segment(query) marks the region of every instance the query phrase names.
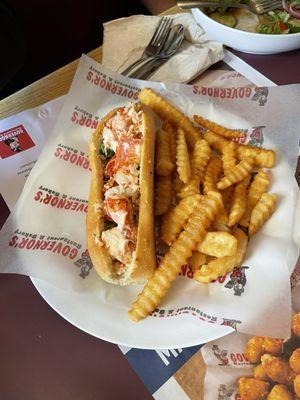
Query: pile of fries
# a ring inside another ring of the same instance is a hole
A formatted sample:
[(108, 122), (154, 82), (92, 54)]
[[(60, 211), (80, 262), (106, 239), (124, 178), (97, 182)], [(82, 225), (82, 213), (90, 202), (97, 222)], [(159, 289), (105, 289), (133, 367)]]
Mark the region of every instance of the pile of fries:
[(274, 151), (240, 144), (231, 140), (244, 137), (244, 133), (237, 130), (227, 129), (213, 122), (206, 120), (199, 116), (194, 116), (194, 122), (152, 90), (145, 87), (139, 94), (139, 100), (154, 111), (163, 121), (162, 129), (158, 131), (156, 141), (156, 191), (155, 210), (159, 223), (158, 230), (160, 238), (169, 247), (156, 271), (133, 304), (128, 316), (134, 321), (138, 321), (146, 317), (156, 308), (168, 291), (183, 265), (189, 264), (193, 271), (194, 279), (202, 284), (207, 284), (241, 266), (247, 248), (248, 238), (258, 231), (275, 209), (276, 195), (266, 193), (270, 181), (267, 172), (262, 168), (273, 168), (276, 156)]
[(262, 399), (273, 400), (292, 400), (300, 397), (300, 314), (296, 314), (293, 318), (292, 327), (292, 336), (290, 340), (285, 342), (281, 339), (253, 336), (246, 345), (245, 357), (253, 364), (257, 364), (253, 370), (253, 377), (241, 377), (238, 382), (238, 389), (241, 400), (258, 400)]

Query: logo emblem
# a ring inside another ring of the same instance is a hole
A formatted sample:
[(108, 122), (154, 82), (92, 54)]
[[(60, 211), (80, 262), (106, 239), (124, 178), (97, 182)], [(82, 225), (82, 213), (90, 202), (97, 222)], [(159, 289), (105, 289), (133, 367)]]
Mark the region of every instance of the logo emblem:
[(78, 275), (84, 279), (88, 276), (90, 271), (93, 267), (92, 262), (89, 255), (88, 250), (87, 250), (82, 253), (81, 254), (81, 258), (79, 259), (75, 262), (74, 263), (75, 266), (80, 269), (80, 274)]
[(234, 388), (230, 387), (225, 386), (227, 385), (222, 384), (219, 386), (218, 393), (218, 400), (226, 400), (230, 399), (232, 395), (234, 392)]
[(267, 87), (256, 87), (255, 90), (255, 92), (252, 98), (250, 99), (253, 101), (257, 101), (259, 102), (259, 106), (264, 106), (267, 101), (267, 96), (268, 98), (269, 91)]
[(230, 275), (230, 280), (226, 283), (225, 287), (229, 289), (233, 289), (235, 297), (236, 296), (240, 296), (244, 292), (244, 288), (247, 282), (247, 280), (245, 270), (250, 268), (247, 266), (242, 266), (239, 268), (235, 268)]
[(256, 126), (258, 127), (253, 127), (251, 132), (250, 135), (250, 139), (248, 143), (250, 145), (261, 148), (263, 144), (264, 140), (263, 129), (266, 127), (264, 126)]
[(212, 348), (213, 353), (215, 356), (220, 362), (218, 365), (222, 366), (226, 366), (229, 364), (229, 360), (227, 356), (228, 352), (228, 351), (223, 349), (221, 350), (218, 345), (213, 345)]
[(25, 129), (23, 125), (17, 126), (2, 132), (0, 132), (0, 158), (6, 158), (19, 153), (35, 146), (35, 144), (30, 137), (28, 133)]

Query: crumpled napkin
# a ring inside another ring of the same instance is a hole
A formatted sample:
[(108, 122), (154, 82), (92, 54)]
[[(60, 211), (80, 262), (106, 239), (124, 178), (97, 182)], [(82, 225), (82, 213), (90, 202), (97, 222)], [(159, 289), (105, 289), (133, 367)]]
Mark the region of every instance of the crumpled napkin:
[[(183, 43), (178, 53), (166, 62), (153, 74), (149, 80), (154, 81), (160, 81), (168, 83), (175, 82), (180, 82), (185, 83), (191, 81), (212, 65), (220, 60), (224, 57), (223, 47), (221, 43), (214, 41), (208, 39), (207, 35), (203, 30), (196, 22), (191, 14), (187, 13), (182, 13), (169, 16), (174, 20), (173, 24), (182, 24), (185, 28), (185, 35)], [(121, 72), (140, 57), (151, 38), (161, 17), (153, 16), (136, 15), (127, 18), (123, 18), (111, 21), (104, 24), (104, 33), (103, 56), (102, 65), (117, 72)]]

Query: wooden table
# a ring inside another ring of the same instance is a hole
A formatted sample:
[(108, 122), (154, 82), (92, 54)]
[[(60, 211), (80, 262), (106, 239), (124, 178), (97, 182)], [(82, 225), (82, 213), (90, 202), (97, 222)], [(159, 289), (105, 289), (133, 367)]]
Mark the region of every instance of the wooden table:
[[(71, 325), (58, 315), (40, 296), (33, 286), (29, 278), (21, 276), (0, 274), (0, 314), (1, 318), (0, 333), (1, 353), (0, 374), (0, 398), (4, 400), (48, 400), (56, 399), (61, 400), (118, 399), (145, 400), (153, 398), (134, 372), (125, 358), (116, 346), (97, 339), (83, 332)], [(78, 59), (3, 100), (0, 103), (0, 119), (32, 107), (37, 106), (67, 93), (77, 67)], [(277, 84), (300, 83), (300, 50), (289, 53), (271, 56), (257, 56), (234, 52)], [(203, 400), (203, 387), (204, 367), (202, 358), (198, 351), (174, 376), (192, 400)], [(102, 58), (101, 46), (87, 54), (100, 63)], [(4, 206), (0, 195), (0, 228), (9, 210)], [(168, 14), (178, 12), (176, 7), (165, 13)]]

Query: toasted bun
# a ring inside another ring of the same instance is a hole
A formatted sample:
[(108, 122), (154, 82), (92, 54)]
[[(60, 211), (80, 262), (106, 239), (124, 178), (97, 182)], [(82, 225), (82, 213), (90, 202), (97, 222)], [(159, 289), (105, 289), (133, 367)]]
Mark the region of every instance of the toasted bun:
[(101, 121), (91, 137), (89, 144), (89, 160), (92, 173), (89, 196), (86, 229), (87, 245), (92, 262), (95, 269), (102, 279), (108, 282), (121, 285), (136, 284), (143, 284), (151, 277), (156, 267), (156, 258), (154, 228), (153, 199), (154, 157), (155, 147), (155, 134), (153, 120), (146, 108), (142, 107), (142, 120), (143, 140), (141, 156), (140, 173), (140, 191), (139, 214), (137, 233), (137, 238), (135, 258), (136, 262), (131, 264), (121, 276), (117, 275), (115, 269), (113, 260), (109, 254), (108, 250), (101, 242), (101, 235), (104, 228), (103, 215), (103, 164), (98, 152), (102, 136), (102, 131), (107, 121), (115, 115), (118, 109), (116, 109), (107, 114)]

